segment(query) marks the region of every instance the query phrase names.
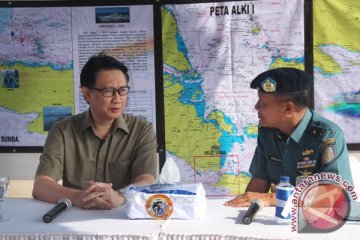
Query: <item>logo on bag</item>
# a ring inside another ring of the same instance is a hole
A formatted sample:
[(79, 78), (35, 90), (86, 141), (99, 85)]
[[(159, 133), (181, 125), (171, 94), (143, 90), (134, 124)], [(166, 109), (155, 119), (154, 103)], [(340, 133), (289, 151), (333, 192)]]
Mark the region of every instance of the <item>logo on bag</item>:
[(152, 218), (157, 219), (167, 219), (173, 212), (173, 203), (171, 199), (165, 195), (159, 194), (157, 194), (152, 196), (146, 200), (146, 209), (148, 213)]

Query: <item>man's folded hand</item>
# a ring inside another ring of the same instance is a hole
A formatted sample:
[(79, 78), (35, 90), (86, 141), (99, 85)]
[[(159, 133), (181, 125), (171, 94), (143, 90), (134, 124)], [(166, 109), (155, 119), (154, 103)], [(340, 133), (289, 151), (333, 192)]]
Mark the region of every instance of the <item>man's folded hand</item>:
[(246, 207), (250, 206), (251, 201), (255, 199), (261, 199), (264, 204), (264, 206), (275, 206), (276, 202), (275, 195), (275, 193), (267, 193), (251, 192), (247, 192), (245, 193), (240, 195), (231, 200), (228, 201), (224, 203), (225, 206), (238, 207)]

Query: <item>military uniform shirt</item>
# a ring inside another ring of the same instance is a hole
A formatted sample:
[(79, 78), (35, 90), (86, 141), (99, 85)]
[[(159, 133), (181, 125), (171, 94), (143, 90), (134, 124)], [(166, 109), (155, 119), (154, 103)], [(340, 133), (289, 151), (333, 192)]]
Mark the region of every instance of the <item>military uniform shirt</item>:
[(40, 162), (37, 170), (36, 175), (45, 175), (50, 177), (57, 181), (63, 178), (63, 185), (70, 188), (83, 189), (87, 186), (89, 181), (93, 181), (113, 183), (113, 189), (119, 189), (129, 184), (138, 176), (144, 174), (152, 174), (155, 178), (157, 171), (157, 155), (156, 150), (157, 146), (156, 135), (151, 123), (134, 116), (124, 114), (115, 121), (108, 135), (102, 140), (95, 135), (92, 129), (92, 123), (90, 110), (57, 122), (53, 126), (49, 133), (40, 158)]
[(261, 127), (259, 131), (258, 140), (258, 144), (250, 168), (253, 177), (265, 180), (277, 184), (283, 175), (289, 176), (293, 185), (295, 185), (297, 176), (305, 175), (311, 175), (315, 173), (326, 172), (336, 173), (342, 177), (342, 181), (347, 180), (353, 184), (349, 163), (348, 153), (342, 130), (334, 123), (322, 117), (312, 110), (308, 109), (304, 117), (291, 135), (287, 139), (278, 129)]

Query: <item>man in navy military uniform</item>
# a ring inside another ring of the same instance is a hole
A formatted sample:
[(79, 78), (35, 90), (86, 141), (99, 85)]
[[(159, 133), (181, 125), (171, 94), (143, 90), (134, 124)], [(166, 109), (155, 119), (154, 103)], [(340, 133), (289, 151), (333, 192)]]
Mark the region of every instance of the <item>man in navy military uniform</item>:
[(252, 176), (245, 193), (225, 203), (225, 205), (237, 207), (248, 206), (252, 199), (261, 198), (266, 206), (275, 205), (275, 193), (269, 193), (270, 186), (279, 182), (280, 176), (285, 175), (290, 177), (292, 185), (295, 185), (297, 177), (310, 175), (321, 172), (331, 172), (340, 175), (343, 181), (347, 180), (352, 183), (352, 178), (349, 163), (348, 153), (342, 130), (334, 123), (322, 117), (312, 110), (308, 108), (309, 102), (308, 86), (312, 80), (312, 76), (305, 72), (294, 68), (275, 68), (262, 73), (251, 82), (250, 87), (258, 90), (259, 99), (255, 106), (258, 113), (260, 129), (259, 127), (258, 144), (249, 170)]

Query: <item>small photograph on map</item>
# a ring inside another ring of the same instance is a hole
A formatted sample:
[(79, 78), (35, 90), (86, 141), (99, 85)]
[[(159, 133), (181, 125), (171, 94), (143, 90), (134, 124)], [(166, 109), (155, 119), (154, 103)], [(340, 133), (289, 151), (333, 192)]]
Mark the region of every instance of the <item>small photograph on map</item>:
[(44, 131), (49, 131), (54, 123), (59, 120), (63, 119), (72, 115), (72, 110), (71, 106), (44, 106), (43, 109)]
[(0, 87), (3, 88), (19, 88), (19, 74), (18, 70), (14, 69), (10, 69), (6, 70), (0, 70)]
[(95, 11), (96, 19), (96, 23), (129, 23), (130, 21), (130, 11), (129, 7), (115, 7), (113, 8), (96, 8)]

